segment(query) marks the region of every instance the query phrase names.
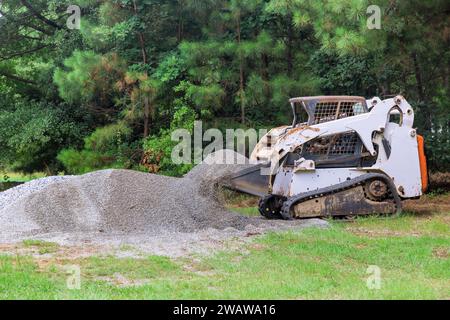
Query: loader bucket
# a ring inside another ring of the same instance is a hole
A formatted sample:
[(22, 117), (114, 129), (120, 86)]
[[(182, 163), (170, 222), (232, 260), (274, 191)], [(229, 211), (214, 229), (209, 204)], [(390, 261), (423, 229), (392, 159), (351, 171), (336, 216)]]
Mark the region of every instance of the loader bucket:
[(230, 189), (256, 196), (262, 197), (268, 194), (269, 176), (261, 174), (261, 168), (269, 166), (271, 164), (259, 164), (252, 167), (243, 170), (231, 176), (229, 180), (226, 185)]

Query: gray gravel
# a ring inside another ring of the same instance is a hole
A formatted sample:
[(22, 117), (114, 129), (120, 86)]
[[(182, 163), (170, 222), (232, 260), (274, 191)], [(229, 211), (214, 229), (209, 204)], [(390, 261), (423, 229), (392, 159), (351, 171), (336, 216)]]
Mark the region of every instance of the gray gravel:
[(199, 252), (208, 251), (218, 243), (237, 237), (246, 237), (250, 234), (258, 234), (273, 230), (299, 228), (315, 225), (324, 226), (326, 222), (318, 220), (288, 222), (280, 221), (268, 221), (261, 218), (245, 217), (227, 210), (218, 200), (218, 186), (223, 178), (249, 165), (214, 164), (218, 155), (228, 154), (232, 151), (218, 153), (199, 165), (183, 178), (173, 178), (125, 170), (103, 170), (81, 176), (61, 177), (51, 177), (37, 180), (0, 193), (0, 242), (9, 243), (31, 238), (53, 241), (63, 244), (78, 244), (86, 243), (120, 245), (127, 243), (135, 245), (148, 252), (177, 256), (185, 252)]
[(50, 176), (52, 177), (47, 177), (30, 181), (30, 182), (20, 185), (2, 192), (0, 192), (0, 208), (4, 208), (12, 202), (17, 201), (21, 198), (26, 196), (32, 193), (37, 192), (43, 189), (49, 185), (58, 182), (71, 178), (73, 176)]

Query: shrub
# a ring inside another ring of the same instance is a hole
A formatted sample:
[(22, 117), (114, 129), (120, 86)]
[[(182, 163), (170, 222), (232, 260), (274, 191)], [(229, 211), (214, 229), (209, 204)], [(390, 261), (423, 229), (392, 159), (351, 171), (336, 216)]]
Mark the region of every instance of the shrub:
[(61, 151), (58, 155), (57, 159), (62, 163), (69, 173), (76, 174), (81, 174), (96, 170), (110, 168), (124, 168), (133, 166), (131, 157), (132, 151), (132, 147), (129, 143), (131, 136), (131, 129), (122, 122), (110, 125), (96, 129), (92, 134), (84, 139), (85, 142), (83, 150), (76, 150), (72, 148)]
[(85, 129), (71, 120), (69, 115), (65, 111), (65, 105), (49, 105), (44, 102), (39, 103), (23, 101), (18, 103), (9, 111), (4, 110), (0, 111), (0, 162), (4, 168), (6, 167), (11, 170), (30, 172), (44, 170), (54, 172), (58, 170), (58, 165), (54, 158), (61, 149), (70, 144), (75, 144), (82, 140)]
[(193, 164), (182, 164), (178, 165), (173, 163), (171, 159), (172, 149), (179, 143), (171, 139), (172, 132), (177, 129), (185, 129), (192, 133), (193, 131), (196, 114), (193, 110), (185, 106), (183, 106), (175, 112), (170, 128), (161, 130), (159, 134), (148, 138), (144, 142), (144, 155), (142, 165), (150, 172), (154, 173), (158, 172), (166, 175), (175, 176), (180, 176), (188, 172), (192, 168)]

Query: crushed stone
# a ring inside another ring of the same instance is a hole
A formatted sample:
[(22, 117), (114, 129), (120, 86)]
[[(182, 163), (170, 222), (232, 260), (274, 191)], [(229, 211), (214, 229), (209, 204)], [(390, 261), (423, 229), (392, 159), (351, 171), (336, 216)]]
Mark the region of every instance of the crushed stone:
[(125, 170), (103, 170), (79, 176), (51, 177), (32, 181), (0, 193), (0, 243), (11, 243), (29, 239), (37, 239), (55, 242), (64, 245), (93, 244), (118, 246), (130, 244), (145, 252), (163, 255), (174, 256), (195, 253), (205, 253), (224, 246), (230, 239), (239, 238), (243, 239), (270, 231), (296, 229), (313, 226), (326, 227), (327, 222), (315, 219), (306, 221), (269, 221), (259, 217), (247, 217), (227, 210), (219, 200), (220, 183), (230, 175), (250, 165), (241, 158), (238, 165), (223, 164), (220, 160), (224, 157), (242, 157), (229, 150), (225, 150), (212, 155), (182, 178), (176, 178)]

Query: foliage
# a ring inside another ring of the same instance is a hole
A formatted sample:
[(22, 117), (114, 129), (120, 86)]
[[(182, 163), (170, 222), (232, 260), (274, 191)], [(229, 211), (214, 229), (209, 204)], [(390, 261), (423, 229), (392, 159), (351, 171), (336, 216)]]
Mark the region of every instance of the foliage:
[(114, 53), (102, 56), (90, 51), (74, 51), (71, 57), (68, 58), (63, 62), (68, 71), (57, 68), (54, 75), (54, 80), (58, 88), (60, 96), (69, 103), (80, 104), (84, 105), (88, 111), (95, 115), (97, 119), (101, 119), (107, 122), (115, 119), (119, 111), (115, 106), (117, 99), (119, 99), (119, 91), (116, 84), (125, 77), (127, 67), (125, 61), (119, 57)]
[(48, 171), (55, 170), (60, 166), (55, 161), (56, 155), (63, 146), (69, 144), (76, 145), (86, 131), (67, 116), (63, 109), (56, 109), (43, 103), (30, 101), (17, 104), (14, 110), (10, 111), (6, 111), (0, 110), (0, 148), (2, 151), (0, 154), (0, 164), (9, 169), (30, 172), (43, 168)]
[(130, 156), (132, 153), (131, 147), (128, 143), (131, 135), (131, 129), (123, 123), (118, 123), (96, 129), (93, 133), (84, 139), (84, 149), (79, 151), (72, 148), (63, 150), (58, 155), (58, 160), (61, 161), (69, 173), (80, 174), (95, 170), (116, 167), (114, 168), (131, 167), (131, 160)]
[[(98, 158), (103, 153), (86, 148), (80, 151), (80, 141), (96, 130), (118, 124), (130, 128), (126, 143), (133, 157), (127, 161), (114, 159), (109, 165), (137, 166), (148, 161), (142, 158), (143, 138), (146, 150), (152, 140), (152, 149), (168, 152), (174, 117), (184, 108), (195, 113), (198, 119), (222, 127), (226, 125), (268, 128), (289, 123), (291, 115), (287, 101), (289, 97), (325, 94), (346, 94), (370, 97), (403, 94), (416, 110), (418, 131), (425, 136), (432, 170), (449, 170), (448, 151), (450, 135), (448, 130), (450, 38), (447, 1), (343, 0), (310, 1), (302, 0), (127, 0), (77, 1), (82, 10), (81, 30), (68, 30), (66, 9), (72, 1), (10, 0), (0, 4), (0, 117), (6, 119), (16, 113), (21, 118), (25, 117), (24, 105), (31, 103), (29, 120), (7, 120), (18, 125), (12, 127), (4, 120), (0, 141), (9, 147), (1, 156), (1, 167), (58, 170), (56, 155), (61, 149), (74, 150), (65, 152), (65, 164), (79, 157), (75, 163), (84, 163), (79, 152), (84, 152), (90, 165), (74, 165), (81, 171), (104, 166), (108, 162)], [(381, 30), (367, 28), (368, 5), (378, 5), (381, 10)], [(41, 130), (34, 139), (22, 132), (25, 123)], [(50, 118), (61, 121), (50, 130)], [(167, 163), (162, 170), (177, 171)], [(77, 128), (68, 129), (62, 123), (69, 123)], [(144, 166), (145, 171), (156, 169)]]
[(320, 50), (313, 55), (311, 61), (315, 74), (320, 78), (320, 87), (324, 93), (333, 95), (353, 95), (354, 92), (359, 92), (364, 96), (369, 97), (377, 95), (378, 74), (368, 73), (368, 71), (374, 63), (373, 57), (369, 55), (339, 55), (335, 53), (327, 53), (326, 51)]
[(196, 114), (193, 110), (186, 106), (181, 106), (175, 113), (171, 124), (170, 129), (164, 129), (157, 135), (148, 138), (144, 143), (145, 157), (143, 163), (151, 172), (160, 172), (160, 173), (172, 176), (179, 176), (188, 172), (193, 166), (189, 164), (174, 164), (171, 159), (172, 151), (178, 142), (172, 140), (172, 132), (175, 130), (185, 129), (192, 134), (193, 132)]
[(449, 88), (445, 89), (441, 89), (436, 97), (434, 97), (433, 105), (435, 109), (433, 113), (433, 126), (431, 132), (426, 137), (428, 152), (429, 163), (433, 169), (437, 169), (437, 171), (447, 172), (450, 171), (450, 153), (447, 151), (450, 150), (450, 118), (448, 112), (450, 104), (450, 99)]
[(64, 62), (65, 67), (71, 71), (66, 72), (59, 68), (55, 70), (54, 80), (59, 90), (60, 97), (70, 102), (80, 103), (83, 100), (88, 100), (93, 99), (94, 93), (94, 87), (96, 84), (92, 81), (90, 76), (93, 71), (101, 61), (101, 56), (91, 51), (82, 52), (80, 51), (75, 51), (71, 57), (67, 58)]

